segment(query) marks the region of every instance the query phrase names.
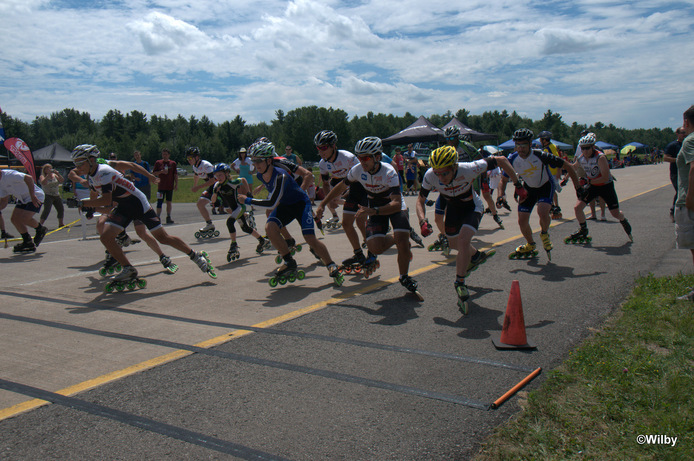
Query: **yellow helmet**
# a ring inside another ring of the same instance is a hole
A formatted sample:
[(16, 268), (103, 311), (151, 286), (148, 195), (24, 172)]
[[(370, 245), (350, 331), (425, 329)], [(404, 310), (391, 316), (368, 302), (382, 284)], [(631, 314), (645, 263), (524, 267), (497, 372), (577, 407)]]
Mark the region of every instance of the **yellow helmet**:
[(457, 162), (457, 153), (456, 149), (452, 146), (443, 146), (436, 149), (430, 154), (429, 161), (429, 166), (436, 169), (449, 167), (455, 165)]

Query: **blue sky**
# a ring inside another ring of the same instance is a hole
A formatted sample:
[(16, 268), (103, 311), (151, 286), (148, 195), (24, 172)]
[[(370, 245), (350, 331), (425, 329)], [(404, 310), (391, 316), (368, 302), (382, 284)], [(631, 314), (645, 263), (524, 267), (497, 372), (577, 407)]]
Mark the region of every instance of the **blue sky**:
[(694, 104), (693, 77), (694, 1), (666, 1), (626, 2), (587, 0), (569, 2), (498, 0), (452, 2), (448, 0), (279, 1), (267, 0), (96, 0), (1, 0), (0, 11), (3, 18), (0, 88), (0, 107), (14, 117), (27, 121), (67, 108), (88, 112), (98, 120), (111, 108), (126, 113), (136, 110), (152, 115), (208, 117), (218, 123), (240, 116), (251, 123), (272, 121), (276, 109), (288, 110), (307, 105), (341, 108), (352, 117), (373, 113), (427, 115), (466, 108), (473, 114), (506, 109), (539, 120), (549, 108), (569, 123), (605, 123), (627, 128), (679, 127), (683, 110)]

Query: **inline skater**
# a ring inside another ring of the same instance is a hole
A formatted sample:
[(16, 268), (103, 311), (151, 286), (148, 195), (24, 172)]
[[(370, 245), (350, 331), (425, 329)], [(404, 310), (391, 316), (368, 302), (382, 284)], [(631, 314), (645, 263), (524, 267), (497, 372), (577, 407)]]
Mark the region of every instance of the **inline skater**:
[[(218, 237), (219, 233), (215, 228), (206, 205), (211, 204), (214, 208), (214, 202), (211, 203), (212, 191), (212, 187), (215, 182), (214, 174), (214, 166), (208, 161), (201, 159), (200, 152), (197, 147), (188, 147), (186, 150), (186, 156), (187, 160), (192, 167), (194, 175), (194, 184), (190, 190), (194, 192), (204, 189), (196, 205), (202, 217), (205, 221), (205, 226), (195, 233), (196, 238)], [(199, 184), (200, 180), (204, 182)]]
[(168, 234), (162, 226), (160, 220), (142, 192), (138, 189), (118, 171), (112, 167), (98, 162), (99, 150), (95, 145), (84, 144), (76, 147), (71, 154), (77, 175), (87, 174), (90, 188), (96, 192), (97, 198), (84, 199), (81, 204), (82, 208), (91, 208), (110, 207), (115, 201), (116, 205), (109, 213), (99, 238), (106, 249), (118, 262), (123, 268), (122, 272), (113, 278), (112, 283), (126, 283), (140, 280), (137, 271), (131, 264), (116, 240), (116, 236), (134, 219), (138, 219), (147, 227), (158, 242), (171, 246), (188, 255), (191, 260), (203, 271), (215, 279), (216, 275), (205, 251), (195, 252), (179, 238)]
[[(316, 209), (316, 216), (320, 218), (326, 205), (339, 196), (354, 183), (359, 182), (365, 188), (368, 200), (367, 205), (360, 205), (356, 217), (368, 216), (367, 229), (367, 243), (369, 255), (364, 264), (367, 276), (376, 267), (377, 261), (376, 257), (395, 245), (398, 252), (397, 260), (401, 284), (421, 300), (423, 299), (417, 290), (417, 282), (408, 274), (410, 261), (412, 257), (410, 239), (410, 224), (402, 194), (398, 173), (390, 163), (382, 162), (382, 143), (379, 137), (366, 137), (356, 143), (354, 152), (360, 163), (351, 168), (342, 182), (337, 183)], [(388, 234), (389, 224), (393, 226), (393, 234)]]
[[(17, 253), (24, 253), (35, 252), (47, 232), (47, 228), (43, 226), (33, 216), (40, 211), (44, 198), (44, 193), (35, 183), (31, 176), (11, 169), (1, 169), (0, 174), (0, 212), (9, 204), (9, 195), (15, 196), (16, 202), (10, 220), (21, 236), (22, 242), (14, 246), (13, 251)], [(33, 241), (28, 230), (29, 227), (36, 229)], [(3, 238), (9, 238), (6, 232)]]
[(425, 174), (416, 207), (419, 224), (423, 234), (431, 234), (431, 226), (426, 218), (425, 202), (430, 191), (434, 190), (440, 193), (448, 203), (445, 211), (444, 220), (446, 235), (451, 246), (458, 251), (456, 262), (456, 278), (454, 285), (458, 298), (458, 305), (461, 312), (467, 315), (469, 294), (465, 281), (467, 275), (494, 254), (494, 250), (487, 252), (478, 251), (470, 242), (478, 229), (484, 210), (483, 202), (472, 186), (475, 179), (498, 166), (512, 178), (520, 195), (524, 196), (525, 192), (514, 170), (504, 156), (492, 156), (471, 162), (458, 162), (458, 153), (453, 146), (447, 145), (435, 149), (431, 154), (429, 160), (429, 168)]
[(619, 207), (619, 203), (607, 159), (604, 153), (595, 148), (596, 139), (594, 134), (590, 133), (578, 140), (581, 153), (575, 160), (574, 165), (580, 165), (586, 173), (588, 183), (580, 187), (578, 194), (578, 200), (574, 208), (576, 218), (580, 226), (579, 230), (565, 239), (565, 243), (590, 242), (591, 238), (588, 234), (585, 215), (583, 210), (588, 203), (597, 198), (602, 198), (613, 217), (619, 220), (630, 241), (633, 242), (632, 231), (630, 224)]
[(218, 163), (214, 169), (214, 175), (216, 182), (213, 186), (212, 202), (219, 198), (229, 214), (226, 223), (230, 236), (231, 242), (226, 261), (230, 262), (239, 258), (240, 254), (236, 240), (236, 233), (235, 222), (239, 220), (243, 231), (259, 240), (256, 249), (256, 254), (262, 254), (264, 250), (270, 248), (270, 241), (259, 234), (249, 221), (248, 215), (244, 204), (239, 204), (238, 195), (240, 193), (248, 194), (250, 190), (248, 183), (245, 178), (240, 177), (237, 179), (230, 178), (231, 167), (224, 163)]
[[(527, 243), (517, 247), (515, 251), (508, 256), (512, 259), (530, 258), (537, 256), (536, 245), (533, 239), (531, 226), (529, 222), (532, 211), (536, 204), (541, 229), (540, 238), (550, 261), (551, 257), (552, 244), (548, 232), (551, 221), (550, 212), (554, 195), (555, 183), (552, 177), (549, 167), (566, 168), (577, 191), (579, 187), (579, 181), (574, 168), (570, 163), (561, 158), (531, 147), (532, 140), (534, 135), (532, 131), (523, 127), (515, 131), (513, 135), (516, 150), (508, 158), (509, 162), (523, 181), (527, 196), (526, 200), (519, 200), (518, 209), (518, 221), (520, 229)], [(504, 195), (507, 181), (507, 177), (502, 177), (500, 185), (501, 190)]]
[[(554, 183), (554, 193), (550, 211), (551, 219), (557, 220), (562, 218), (562, 215), (558, 200), (558, 195), (561, 191), (561, 187), (560, 183), (562, 168), (556, 168), (550, 166), (549, 170), (551, 175), (551, 179)], [(557, 157), (561, 157), (557, 148), (551, 141), (552, 133), (548, 131), (543, 131), (539, 133), (539, 140), (542, 147), (542, 151)]]
[[(353, 255), (342, 262), (341, 268), (349, 273), (353, 270), (360, 270), (366, 259), (360, 244), (362, 240), (366, 242), (366, 226), (367, 216), (362, 214), (357, 221), (356, 217), (360, 204), (366, 204), (366, 191), (361, 183), (355, 182), (350, 185), (343, 207), (342, 226), (353, 249)], [(323, 189), (326, 196), (330, 193), (331, 189), (344, 180), (351, 168), (359, 164), (357, 157), (349, 151), (337, 149), (337, 137), (333, 131), (323, 130), (315, 135), (314, 140), (320, 158), (319, 169), (323, 182)], [(355, 222), (362, 236), (361, 241), (354, 226)], [(337, 199), (327, 203), (328, 208), (335, 205)]]
[(266, 225), (266, 233), (273, 245), (278, 251), (284, 263), (276, 272), (275, 276), (270, 279), (270, 284), (274, 287), (278, 280), (281, 285), (287, 280), (293, 282), (294, 278), (302, 278), (303, 271), (298, 271), (296, 262), (292, 256), (289, 245), (279, 231), (295, 219), (300, 223), (305, 241), (326, 266), (330, 275), (338, 286), (342, 284), (343, 277), (337, 266), (333, 261), (326, 246), (315, 237), (314, 221), (309, 197), (285, 169), (275, 165), (276, 152), (273, 143), (262, 141), (253, 144), (249, 150), (249, 155), (252, 159), (258, 177), (268, 190), (269, 196), (264, 200), (248, 197), (242, 194), (238, 194), (238, 202), (261, 208), (271, 209)]

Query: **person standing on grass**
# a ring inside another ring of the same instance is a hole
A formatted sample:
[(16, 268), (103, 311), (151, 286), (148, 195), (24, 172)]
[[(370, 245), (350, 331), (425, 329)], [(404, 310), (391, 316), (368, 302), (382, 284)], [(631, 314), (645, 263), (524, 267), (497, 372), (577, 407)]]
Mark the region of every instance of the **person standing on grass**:
[[(686, 136), (682, 142), (682, 146), (677, 156), (678, 188), (677, 199), (675, 203), (675, 227), (677, 247), (681, 249), (689, 249), (694, 262), (694, 169), (691, 168), (691, 164), (694, 160), (694, 118), (694, 105), (693, 105), (683, 113), (683, 129)], [(690, 292), (678, 298), (680, 300), (694, 301), (694, 288)]]

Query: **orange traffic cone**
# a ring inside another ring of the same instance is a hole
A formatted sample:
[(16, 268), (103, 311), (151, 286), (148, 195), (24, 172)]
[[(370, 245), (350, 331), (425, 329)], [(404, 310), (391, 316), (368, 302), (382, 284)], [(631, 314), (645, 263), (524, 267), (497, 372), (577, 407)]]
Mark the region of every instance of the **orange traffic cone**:
[(536, 347), (528, 342), (526, 335), (524, 319), (520, 294), (519, 280), (513, 280), (506, 310), (502, 331), (500, 335), (492, 338), (493, 343), (497, 349), (535, 349)]

